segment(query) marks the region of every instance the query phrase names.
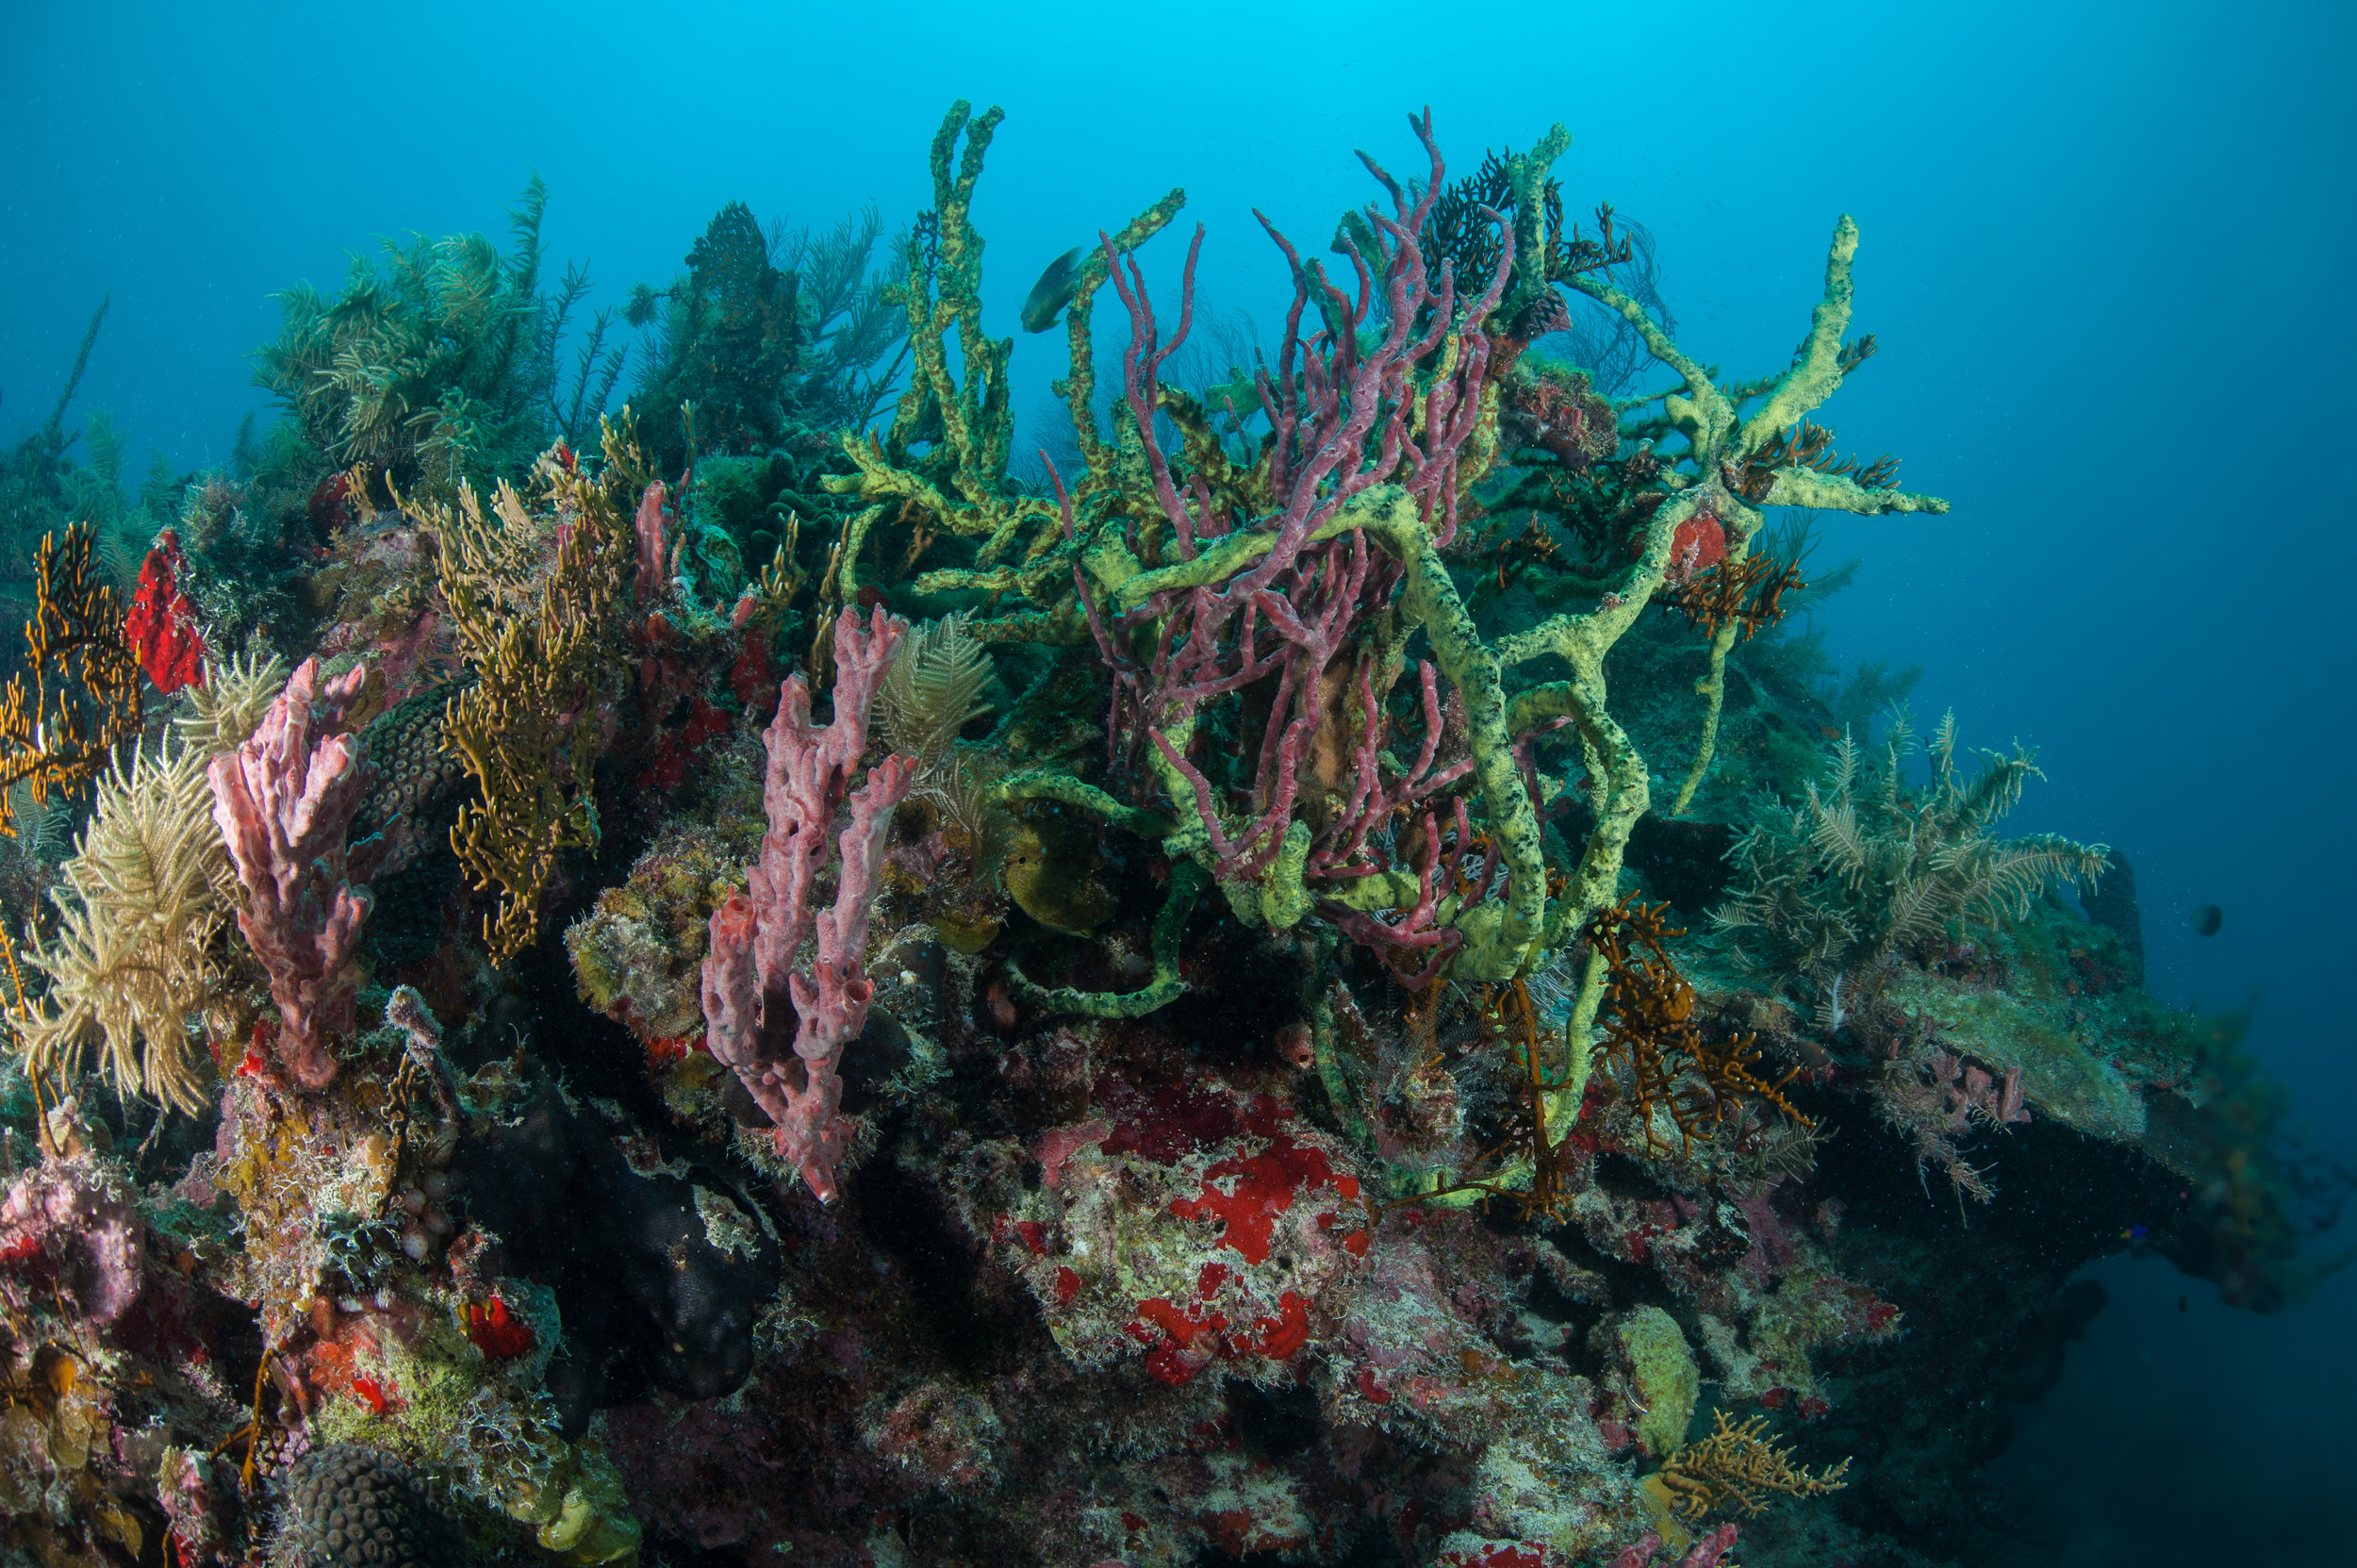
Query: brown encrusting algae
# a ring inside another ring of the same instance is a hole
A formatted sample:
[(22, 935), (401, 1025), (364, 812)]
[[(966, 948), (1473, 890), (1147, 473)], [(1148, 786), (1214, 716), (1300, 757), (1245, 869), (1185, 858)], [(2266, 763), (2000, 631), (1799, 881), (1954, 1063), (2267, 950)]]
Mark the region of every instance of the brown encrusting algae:
[(1386, 1564), (1458, 1568), (1953, 1562), (1986, 1524), (1972, 1480), (2101, 1301), (2072, 1273), (2111, 1251), (2151, 1248), (2253, 1310), (2293, 1302), (2321, 1279), (2317, 1191), (2278, 1138), (2283, 1101), (2236, 1047), (2247, 1015), (2194, 1016), (2148, 996), (2134, 900), (2105, 847), (2003, 828), (2038, 769), (2029, 750), (1969, 753), (1953, 716), (1920, 734), (1882, 666), (1843, 680), (1790, 620), (1849, 578), (1811, 558), (1828, 511), (1937, 529), (1949, 509), (1815, 421), (1876, 348), (1851, 322), (1858, 226), (1840, 217), (1790, 364), (1744, 379), (1689, 356), (1656, 292), (1653, 237), (1604, 205), (1574, 223), (1554, 173), (1563, 128), (1452, 179), (1429, 114), (1320, 256), (1269, 226), (1292, 299), (1273, 351), (1208, 371), (1179, 190), (1048, 268), (1020, 322), (1066, 334), (1060, 454), (1018, 461), (1007, 338), (986, 330), (974, 196), (1001, 111), (955, 105), (931, 144), (933, 205), (893, 239), (874, 212), (797, 238), (722, 207), (672, 283), (583, 322), (584, 276), (547, 284), (536, 179), (504, 252), (478, 236), (390, 246), (333, 296), (299, 288), (259, 371), (286, 415), (224, 468), (123, 487), (119, 438), (74, 463), (58, 413), (0, 462), (0, 553), (28, 622), (0, 699), (0, 899), (9, 951), (0, 1112), (0, 1567), (255, 1563)]

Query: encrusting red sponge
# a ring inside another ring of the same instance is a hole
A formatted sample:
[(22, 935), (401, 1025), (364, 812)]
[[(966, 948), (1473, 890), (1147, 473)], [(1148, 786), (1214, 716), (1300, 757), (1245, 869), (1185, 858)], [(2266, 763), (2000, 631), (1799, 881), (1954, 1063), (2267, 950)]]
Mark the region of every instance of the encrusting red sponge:
[(174, 531), (160, 532), (142, 565), (139, 586), (124, 627), (124, 639), (134, 650), (143, 669), (160, 692), (168, 695), (188, 685), (202, 685), (206, 649), (196, 622), (194, 606), (177, 582), (182, 558)]

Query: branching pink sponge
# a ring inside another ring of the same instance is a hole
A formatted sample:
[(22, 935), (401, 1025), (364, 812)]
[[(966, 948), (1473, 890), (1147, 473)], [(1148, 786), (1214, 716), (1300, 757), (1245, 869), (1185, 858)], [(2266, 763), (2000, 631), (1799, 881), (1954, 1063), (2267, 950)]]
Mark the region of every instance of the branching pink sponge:
[(337, 1064), (326, 1048), (326, 1036), (354, 1030), (357, 993), (351, 962), (370, 906), (370, 893), (348, 883), (346, 837), (367, 785), (359, 738), (343, 731), (345, 713), (361, 688), (365, 670), (360, 667), (321, 685), (316, 658), (296, 670), (252, 736), (208, 765), (216, 818), (245, 892), (239, 926), (269, 974), (272, 996), (280, 1015), (276, 1053), (305, 1087), (322, 1088), (335, 1078)]
[[(835, 1067), (844, 1047), (863, 1032), (873, 988), (863, 965), (869, 910), (891, 814), (908, 793), (915, 764), (908, 757), (891, 756), (871, 768), (856, 791), (849, 786), (865, 749), (869, 708), (906, 626), (878, 606), (864, 630), (857, 613), (847, 609), (836, 622), (833, 718), (823, 730), (811, 724), (811, 692), (799, 673), (783, 684), (778, 713), (765, 734), (766, 832), (746, 892), (733, 893), (710, 920), (710, 949), (701, 975), (710, 1053), (732, 1069), (775, 1123), (778, 1147), (821, 1201), (832, 1201), (848, 1131), (840, 1114), (841, 1082)], [(833, 838), (839, 863), (833, 905), (815, 911), (811, 895), (828, 854), (830, 832), (848, 804), (849, 821)], [(803, 944), (815, 936), (815, 955), (806, 974), (793, 967)], [(783, 1049), (789, 1018), (795, 1027), (790, 1052)]]
[(665, 569), (666, 525), (675, 520), (666, 506), (666, 486), (658, 479), (644, 489), (634, 521), (636, 548), (636, 564), (633, 588), (633, 604), (643, 607), (653, 606), (664, 598), (669, 580)]

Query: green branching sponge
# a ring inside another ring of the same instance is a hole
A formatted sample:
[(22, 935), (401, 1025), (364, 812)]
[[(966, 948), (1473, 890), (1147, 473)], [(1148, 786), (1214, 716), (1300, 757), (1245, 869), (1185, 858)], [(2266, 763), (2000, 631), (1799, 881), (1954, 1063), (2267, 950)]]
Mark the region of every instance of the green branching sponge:
[[(1195, 867), (1241, 922), (1275, 931), (1318, 921), (1371, 949), (1412, 990), (1440, 977), (1492, 984), (1533, 973), (1618, 901), (1629, 833), (1655, 804), (1649, 764), (1610, 707), (1606, 661), (1656, 601), (1729, 605), (1708, 616), (1701, 742), (1675, 798), (1682, 810), (1711, 767), (1728, 652), (1790, 584), (1750, 562), (1765, 505), (1804, 504), (1864, 514), (1944, 512), (1946, 503), (1896, 488), (1893, 461), (1838, 458), (1810, 416), (1874, 350), (1871, 337), (1849, 339), (1856, 226), (1836, 225), (1821, 296), (1790, 367), (1755, 382), (1722, 381), (1681, 350), (1659, 320), (1614, 277), (1633, 253), (1602, 208), (1596, 239), (1566, 228), (1550, 169), (1571, 140), (1556, 126), (1531, 149), (1450, 185), (1426, 121), (1415, 123), (1433, 167), (1412, 186), (1368, 162), (1390, 199), (1343, 223), (1333, 272), (1275, 237), (1297, 287), (1285, 341), (1263, 371), (1215, 393), (1232, 422), (1266, 419), (1270, 433), (1244, 440), (1161, 374), (1194, 321), (1192, 253), (1175, 331), (1156, 319), (1134, 252), (1178, 212), (1177, 191), (1091, 253), (1070, 291), (1068, 399), (1083, 462), (1047, 500), (1007, 479), (1006, 343), (982, 331), (971, 194), (998, 115), (956, 105), (932, 145), (936, 208), (903, 293), (919, 375), (888, 433), (846, 441), (858, 474), (837, 483), (872, 504), (913, 507), (976, 546), (970, 563), (923, 573), (916, 592), (964, 596), (981, 642), (1095, 646), (1113, 689), (1104, 781), (1032, 769), (1002, 784), (1008, 798), (1053, 797)], [(1527, 405), (1583, 421), (1555, 450), (1613, 470), (1632, 528), (1624, 559), (1553, 596), (1538, 623), (1485, 636), (1460, 575), (1459, 503), (1508, 460), (1498, 429), (1508, 387)], [(1599, 398), (1547, 399), (1515, 361), (1564, 312), (1558, 288), (1574, 289), (1621, 320), (1673, 384), (1621, 409), (1619, 457), (1585, 421), (1609, 411)], [(1533, 743), (1555, 731), (1573, 747), (1592, 827), (1568, 858), (1550, 866), (1539, 805), (1565, 786), (1539, 769)], [(1132, 340), (1110, 430), (1095, 413), (1090, 306), (1105, 281), (1121, 294)], [(1587, 965), (1569, 1010), (1571, 1072), (1550, 1096), (1549, 1122), (1567, 1126), (1578, 1104), (1605, 974)], [(1158, 978), (1136, 997), (1091, 998), (1030, 988), (1030, 999), (1071, 1012), (1129, 1011), (1177, 993)], [(1194, 902), (1174, 887), (1162, 925)]]

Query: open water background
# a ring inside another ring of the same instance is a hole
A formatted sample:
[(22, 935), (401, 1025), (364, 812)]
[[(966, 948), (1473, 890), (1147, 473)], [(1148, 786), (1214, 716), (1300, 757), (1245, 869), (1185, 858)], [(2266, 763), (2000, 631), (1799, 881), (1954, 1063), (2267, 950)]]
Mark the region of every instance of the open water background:
[[(1665, 292), (1698, 356), (1747, 373), (1782, 366), (1805, 324), (1836, 215), (1860, 222), (1857, 322), (1884, 350), (1824, 411), (1847, 450), (1904, 454), (1903, 482), (1956, 503), (1945, 520), (1835, 520), (1823, 554), (1867, 564), (1825, 614), (1838, 655), (1923, 665), (1918, 714), (1955, 707), (1969, 743), (2033, 742), (2049, 772), (2012, 822), (2120, 846), (2135, 860), (2156, 994), (2215, 1010), (2264, 992), (2250, 1046), (2292, 1090), (2316, 1147), (2357, 1164), (2357, 1054), (2350, 1049), (2352, 464), (2357, 9), (2344, 4), (1595, 5), (1442, 7), (748, 5), (675, 16), (643, 6), (5, 3), (0, 21), (0, 440), (43, 418), (96, 298), (114, 302), (76, 408), (109, 407), (127, 432), (135, 477), (153, 445), (185, 468), (225, 459), (239, 414), (264, 405), (244, 356), (276, 334), (275, 290), (301, 277), (329, 288), (374, 237), (504, 230), (503, 207), (536, 168), (551, 182), (551, 257), (585, 259), (612, 305), (638, 279), (665, 285), (720, 203), (817, 224), (873, 199), (895, 226), (929, 201), (924, 149), (950, 98), (1008, 108), (976, 206), (1000, 331), (1044, 263), (1182, 183), (1206, 224), (1205, 297), (1277, 328), (1285, 274), (1248, 210), (1257, 205), (1312, 252), (1371, 188), (1350, 153), (1365, 146), (1401, 174), (1420, 167), (1402, 115), (1429, 102), (1457, 172), (1561, 120), (1576, 140), (1558, 170), (1574, 209), (1607, 198), (1659, 239)], [(2357, 1275), (2275, 1318), (2231, 1312), (2156, 1260), (2100, 1266), (2113, 1300), (2008, 1461), (2029, 1532), (2069, 1564), (2200, 1564), (2268, 1544), (2305, 1560), (2347, 1523)], [(1062, 334), (1021, 341), (1019, 407), (1061, 367)], [(1142, 253), (1161, 293), (1174, 291), (1184, 224)], [(2184, 916), (2208, 901), (2228, 913), (2216, 940), (2192, 935)]]

